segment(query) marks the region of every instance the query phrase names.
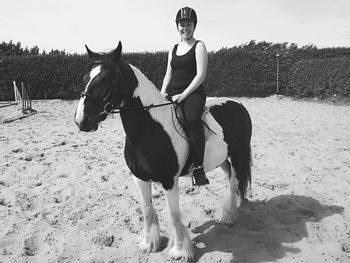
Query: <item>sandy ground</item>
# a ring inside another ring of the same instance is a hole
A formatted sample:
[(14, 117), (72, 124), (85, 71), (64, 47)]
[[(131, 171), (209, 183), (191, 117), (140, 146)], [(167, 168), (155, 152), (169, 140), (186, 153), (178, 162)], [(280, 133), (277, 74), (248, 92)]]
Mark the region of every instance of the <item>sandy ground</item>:
[[(251, 113), (253, 124), (252, 148), (253, 154), (252, 182), (248, 206), (240, 209), (240, 219), (233, 227), (219, 225), (223, 201), (228, 193), (228, 181), (219, 169), (209, 173), (211, 184), (198, 190), (191, 188), (189, 178), (180, 179), (182, 218), (196, 247), (196, 261), (205, 263), (220, 262), (294, 262), (350, 262), (350, 106), (340, 106), (310, 101), (298, 101), (287, 98), (238, 98)], [(0, 262), (165, 262), (172, 262), (168, 256), (169, 219), (164, 192), (156, 184), (153, 189), (154, 204), (158, 212), (162, 234), (163, 248), (159, 253), (146, 254), (139, 252), (136, 245), (142, 230), (142, 216), (139, 196), (123, 158), (124, 135), (119, 116), (109, 117), (96, 133), (80, 133), (72, 120), (77, 101), (35, 101), (33, 105), (39, 114), (8, 124), (0, 124)], [(15, 106), (0, 109), (0, 121), (15, 115)]]

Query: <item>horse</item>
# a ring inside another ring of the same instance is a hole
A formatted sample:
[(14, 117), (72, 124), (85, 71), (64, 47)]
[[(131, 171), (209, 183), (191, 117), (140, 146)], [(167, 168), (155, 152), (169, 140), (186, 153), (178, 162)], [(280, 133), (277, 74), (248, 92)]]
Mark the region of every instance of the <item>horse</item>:
[[(166, 193), (167, 203), (169, 210), (172, 233), (168, 243), (170, 258), (191, 261), (195, 259), (195, 250), (188, 233), (181, 221), (179, 199), (179, 177), (192, 175), (192, 165), (190, 154), (189, 143), (186, 136), (180, 132), (178, 120), (174, 117), (176, 105), (162, 96), (153, 83), (138, 69), (122, 59), (122, 45), (120, 41), (117, 48), (110, 52), (104, 53), (97, 53), (92, 51), (85, 45), (89, 57), (91, 62), (84, 78), (85, 89), (82, 93), (75, 112), (74, 119), (80, 130), (88, 132), (97, 130), (100, 122), (106, 119), (107, 115), (115, 111), (119, 112), (122, 123), (126, 136), (125, 140), (124, 155), (127, 165), (130, 170), (141, 197), (141, 203), (144, 220), (143, 233), (137, 247), (144, 252), (157, 252), (161, 247), (160, 229), (157, 214), (152, 204), (152, 183), (161, 184)], [(209, 98), (206, 103), (206, 111), (203, 115), (206, 125), (210, 128), (206, 136), (204, 167), (206, 173), (220, 166), (228, 178), (230, 191), (229, 198), (224, 202), (221, 223), (232, 224), (238, 219), (237, 201), (246, 202), (246, 195), (251, 179), (251, 147), (252, 123), (247, 109), (241, 104), (229, 98)]]

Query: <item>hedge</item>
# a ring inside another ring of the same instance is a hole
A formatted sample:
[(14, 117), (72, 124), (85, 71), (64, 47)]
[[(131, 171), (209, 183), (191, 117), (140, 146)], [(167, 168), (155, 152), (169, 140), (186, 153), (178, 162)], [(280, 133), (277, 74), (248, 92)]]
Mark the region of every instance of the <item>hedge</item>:
[(12, 81), (16, 81), (18, 86), (20, 82), (24, 83), (32, 99), (70, 99), (77, 98), (82, 89), (82, 79), (88, 60), (86, 56), (74, 56), (52, 55), (43, 55), (39, 56), (15, 57), (6, 58), (3, 63), (2, 71), (0, 77), (0, 85), (1, 91), (0, 96), (0, 100), (13, 100), (13, 86)]
[[(222, 49), (216, 52), (209, 53), (209, 58), (207, 76), (205, 84), (208, 96), (268, 96), (276, 93), (276, 53), (280, 54), (279, 61), (280, 68), (279, 80), (280, 94), (301, 97), (318, 97), (322, 98), (336, 94), (346, 97), (350, 97), (349, 85), (350, 59), (350, 49), (345, 48), (329, 49), (317, 49), (314, 45), (298, 48), (295, 44), (287, 45), (286, 43), (276, 44), (265, 42), (256, 43), (253, 41), (243, 46)], [(75, 99), (79, 97), (79, 93), (83, 90), (82, 81), (89, 58), (85, 55), (71, 55), (64, 52), (52, 52), (48, 54), (43, 54), (24, 56), (11, 56), (0, 58), (0, 100), (13, 100), (14, 96), (13, 92), (12, 81), (24, 82), (30, 94), (32, 99)], [(160, 89), (166, 69), (167, 61), (167, 52), (145, 52), (143, 53), (128, 53), (123, 55), (124, 59), (138, 68)]]
[(342, 97), (349, 97), (350, 93), (350, 57), (341, 57), (339, 58), (304, 60), (298, 62), (293, 65), (290, 71), (290, 78), (288, 88), (286, 91), (286, 95), (302, 98), (309, 97), (315, 97), (323, 99), (331, 97), (335, 95)]

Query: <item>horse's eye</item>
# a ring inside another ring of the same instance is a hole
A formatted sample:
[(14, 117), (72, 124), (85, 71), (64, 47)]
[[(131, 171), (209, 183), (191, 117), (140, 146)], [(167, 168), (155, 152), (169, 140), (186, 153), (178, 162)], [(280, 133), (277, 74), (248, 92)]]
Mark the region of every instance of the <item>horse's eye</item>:
[(88, 82), (88, 80), (89, 76), (85, 75), (83, 77), (83, 81), (84, 83)]

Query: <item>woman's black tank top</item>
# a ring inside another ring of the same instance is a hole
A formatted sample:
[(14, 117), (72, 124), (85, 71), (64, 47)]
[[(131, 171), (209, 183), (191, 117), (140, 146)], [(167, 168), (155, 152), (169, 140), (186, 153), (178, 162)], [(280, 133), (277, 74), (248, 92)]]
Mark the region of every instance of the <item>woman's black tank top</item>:
[[(189, 85), (197, 74), (195, 51), (196, 46), (199, 41), (196, 41), (189, 51), (183, 55), (176, 55), (177, 47), (178, 49), (178, 44), (175, 45), (172, 52), (172, 59), (170, 64), (172, 68), (173, 72), (169, 88), (168, 87), (167, 93), (172, 96), (180, 93), (184, 91)], [(198, 89), (202, 89), (202, 84)]]

